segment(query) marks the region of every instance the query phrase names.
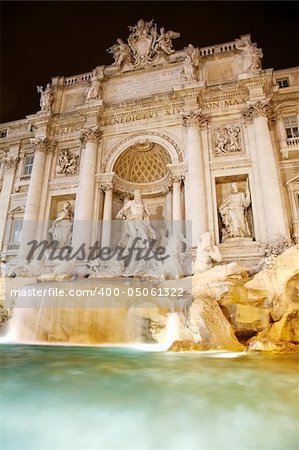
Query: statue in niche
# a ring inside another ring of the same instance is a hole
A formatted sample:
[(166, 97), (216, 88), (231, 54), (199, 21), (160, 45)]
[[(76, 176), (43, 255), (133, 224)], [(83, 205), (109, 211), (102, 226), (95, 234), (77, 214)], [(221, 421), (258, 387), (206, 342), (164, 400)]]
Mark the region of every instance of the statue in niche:
[(56, 167), (56, 173), (59, 174), (72, 175), (76, 174), (78, 169), (79, 163), (79, 155), (69, 153), (68, 149), (65, 149), (61, 151), (58, 159), (58, 163)]
[(215, 154), (227, 153), (233, 153), (241, 151), (240, 134), (240, 127), (233, 125), (228, 125), (226, 126), (220, 126), (216, 131)]
[(41, 111), (50, 112), (51, 112), (53, 102), (54, 98), (52, 89), (50, 84), (49, 82), (46, 86), (45, 90), (44, 91), (42, 86), (37, 86), (37, 92), (40, 93), (40, 103)]
[(108, 49), (106, 50), (113, 55), (114, 61), (113, 65), (119, 67), (117, 68), (121, 68), (125, 65), (131, 64), (131, 57), (130, 48), (128, 44), (124, 43), (122, 39), (118, 38), (117, 43)]
[(139, 260), (133, 256), (126, 266), (124, 258), (130, 254), (132, 248), (139, 251), (143, 256), (148, 250), (153, 257), (153, 253), (150, 247), (151, 240), (155, 240), (156, 236), (154, 229), (150, 226), (149, 211), (142, 199), (140, 190), (135, 190), (133, 200), (125, 199), (124, 204), (115, 218), (123, 221), (123, 228), (120, 239), (116, 246), (123, 248), (122, 257), (119, 261), (117, 254), (105, 265), (100, 261), (93, 265), (92, 269), (94, 273), (92, 276), (97, 277), (116, 277), (121, 276), (125, 277), (138, 276), (144, 277), (151, 276), (157, 277), (161, 276), (162, 268), (154, 258), (147, 260), (143, 258)]
[(67, 202), (63, 204), (63, 209), (58, 213), (57, 218), (53, 221), (51, 226), (49, 232), (52, 236), (54, 241), (58, 241), (58, 248), (62, 248), (69, 245), (71, 240), (72, 235), (73, 217), (73, 213), (71, 209), (71, 203)]
[(219, 210), (224, 227), (222, 234), (222, 242), (229, 238), (240, 238), (251, 237), (251, 235), (247, 220), (246, 215), (247, 210), (251, 203), (250, 195), (248, 186), (248, 182), (247, 184), (245, 193), (239, 191), (238, 183), (234, 182), (231, 185), (232, 193), (227, 196), (222, 202), (219, 207)]
[(215, 245), (213, 245), (211, 233), (207, 232), (202, 234), (200, 241), (197, 242), (197, 246), (196, 257), (194, 264), (194, 274), (202, 273), (212, 268), (212, 261), (221, 262), (222, 258), (219, 248)]
[(258, 48), (253, 44), (251, 43), (249, 39), (242, 40), (238, 39), (236, 42), (236, 49), (242, 50), (243, 62), (243, 73), (250, 73), (261, 68), (261, 60), (263, 56), (262, 50)]
[(125, 221), (125, 225), (124, 228), (129, 238), (127, 244), (127, 248), (131, 247), (133, 242), (136, 237), (140, 237), (141, 239), (140, 243), (142, 243), (144, 239), (146, 240), (155, 239), (156, 235), (154, 229), (151, 227), (149, 218), (150, 216), (149, 210), (142, 200), (141, 191), (137, 189), (134, 192), (134, 196), (133, 200), (127, 200), (124, 205), (118, 213), (115, 219), (120, 219)]
[(86, 102), (90, 101), (95, 100), (98, 98), (100, 91), (101, 80), (102, 80), (104, 76), (103, 69), (102, 67), (100, 71), (96, 70), (95, 68), (92, 72), (92, 76), (90, 82), (90, 84), (85, 93), (85, 100)]

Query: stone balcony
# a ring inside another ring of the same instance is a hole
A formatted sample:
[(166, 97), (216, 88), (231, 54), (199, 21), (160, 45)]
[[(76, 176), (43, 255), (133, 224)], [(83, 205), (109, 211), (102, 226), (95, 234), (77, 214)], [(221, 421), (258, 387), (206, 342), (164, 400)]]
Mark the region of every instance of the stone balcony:
[(282, 155), (283, 159), (288, 159), (289, 157), (290, 152), (295, 152), (299, 151), (299, 137), (293, 137), (295, 138), (290, 138), (283, 142), (281, 142), (281, 147), (280, 151)]

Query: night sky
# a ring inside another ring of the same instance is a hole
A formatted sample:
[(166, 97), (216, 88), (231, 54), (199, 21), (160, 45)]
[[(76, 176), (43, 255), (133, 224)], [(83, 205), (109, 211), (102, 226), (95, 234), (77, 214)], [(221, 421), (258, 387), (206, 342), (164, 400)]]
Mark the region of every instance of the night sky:
[(181, 49), (190, 43), (200, 47), (233, 40), (243, 34), (251, 33), (253, 42), (257, 42), (264, 52), (263, 68), (286, 68), (298, 65), (299, 28), (298, 23), (298, 2), (202, 2), (198, 1), (188, 2), (177, 1), (119, 2), (84, 1), (46, 2), (42, 1), (28, 2), (1, 1), (1, 122), (19, 119), (36, 112), (39, 108), (39, 96), (36, 91), (36, 85), (44, 85), (55, 75), (73, 75), (89, 71), (97, 65), (112, 64), (113, 58), (105, 50), (114, 44), (117, 37), (127, 39), (129, 32), (127, 25), (134, 25), (141, 18), (148, 20), (154, 19), (158, 26), (180, 32), (182, 36), (174, 41), (174, 48)]

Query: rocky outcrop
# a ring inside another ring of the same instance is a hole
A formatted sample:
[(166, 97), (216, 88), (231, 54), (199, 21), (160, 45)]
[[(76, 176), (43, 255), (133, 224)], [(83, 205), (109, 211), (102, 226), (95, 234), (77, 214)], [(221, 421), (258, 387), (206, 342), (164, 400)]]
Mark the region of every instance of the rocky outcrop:
[(244, 349), (243, 345), (237, 340), (231, 325), (224, 315), (217, 301), (213, 297), (205, 295), (197, 295), (194, 300), (190, 309), (188, 321), (190, 328), (194, 334), (195, 342), (202, 344), (207, 349), (215, 349), (234, 350), (239, 351)]
[(11, 316), (12, 312), (12, 308), (7, 307), (7, 306), (5, 303), (5, 279), (4, 277), (0, 277), (0, 325), (4, 324)]

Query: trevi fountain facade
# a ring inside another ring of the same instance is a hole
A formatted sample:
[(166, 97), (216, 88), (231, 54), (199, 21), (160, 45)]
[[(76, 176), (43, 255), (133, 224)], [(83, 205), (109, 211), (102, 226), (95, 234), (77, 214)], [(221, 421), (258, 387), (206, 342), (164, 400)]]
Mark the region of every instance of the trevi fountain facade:
[(299, 159), (298, 114), (298, 68), (275, 70), (262, 68), (262, 51), (248, 34), (229, 42), (199, 48), (192, 44), (175, 51), (177, 33), (141, 19), (110, 47), (111, 65), (100, 65), (83, 74), (53, 77), (46, 87), (37, 86), (41, 109), (24, 119), (0, 125), (0, 231), (1, 267), (0, 304), (1, 445), (6, 450), (118, 450), (220, 450), (296, 450), (296, 440), (298, 323)]
[[(176, 350), (242, 349), (263, 350), (296, 350), (298, 340), (296, 290), (296, 268), (299, 237), (299, 205), (298, 68), (275, 70), (262, 68), (262, 51), (248, 34), (232, 41), (203, 48), (191, 44), (180, 50), (173, 49), (179, 33), (142, 20), (130, 28), (127, 38), (118, 38), (108, 51), (111, 55), (111, 66), (100, 65), (83, 74), (53, 77), (46, 87), (36, 86), (40, 99), (40, 110), (24, 119), (2, 124), (0, 144), (1, 167), (0, 172), (1, 195), (0, 234), (3, 295), (1, 314), (3, 323), (15, 311), (5, 328), (18, 327), (16, 340), (102, 344), (137, 341), (162, 344)], [(75, 303), (70, 296), (61, 304), (56, 290), (63, 285), (68, 293), (74, 282), (81, 288), (104, 287), (104, 299)], [(37, 305), (27, 293), (35, 285), (44, 289), (44, 294)], [(103, 251), (102, 258), (94, 258), (95, 250)], [(106, 258), (104, 249), (112, 249), (112, 256)], [(12, 286), (23, 290), (10, 295)], [(137, 258), (144, 251), (148, 257)], [(130, 312), (137, 305), (136, 314)]]

